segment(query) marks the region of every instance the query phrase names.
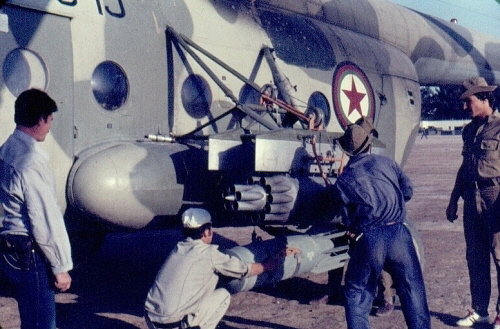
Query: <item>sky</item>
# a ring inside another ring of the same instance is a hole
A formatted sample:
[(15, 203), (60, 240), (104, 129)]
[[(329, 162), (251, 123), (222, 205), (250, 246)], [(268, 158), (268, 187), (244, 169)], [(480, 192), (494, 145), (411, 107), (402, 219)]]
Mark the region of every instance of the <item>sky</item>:
[(466, 27), (480, 32), (486, 34), (492, 35), (496, 37), (500, 37), (500, 0), (388, 0), (388, 1), (428, 14), (447, 20), (454, 18), (458, 19), (458, 23)]

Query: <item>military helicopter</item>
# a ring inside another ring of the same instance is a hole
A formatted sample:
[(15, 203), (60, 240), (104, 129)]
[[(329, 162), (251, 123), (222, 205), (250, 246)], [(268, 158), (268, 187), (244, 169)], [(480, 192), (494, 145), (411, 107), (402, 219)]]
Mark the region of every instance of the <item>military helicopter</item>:
[[(383, 153), (404, 165), (418, 131), (421, 102), (419, 88), (421, 84), (458, 84), (471, 75), (482, 75), (491, 83), (499, 83), (500, 40), (471, 31), (464, 27), (381, 0), (230, 0), (148, 1), (8, 0), (0, 8), (0, 101), (1, 141), (13, 131), (13, 104), (19, 93), (30, 88), (43, 89), (57, 101), (59, 111), (44, 146), (50, 155), (57, 181), (59, 201), (66, 213), (68, 226), (90, 232), (121, 228), (132, 230), (163, 226), (178, 222), (178, 216), (186, 207), (199, 206), (209, 209), (218, 225), (240, 225), (316, 227), (328, 222), (331, 216), (327, 187), (333, 183), (347, 161), (336, 141), (346, 127), (363, 116), (372, 118), (379, 133), (373, 152)], [(307, 270), (325, 271), (340, 267), (348, 256), (341, 229), (329, 229), (313, 238), (330, 240), (318, 252), (319, 258)]]

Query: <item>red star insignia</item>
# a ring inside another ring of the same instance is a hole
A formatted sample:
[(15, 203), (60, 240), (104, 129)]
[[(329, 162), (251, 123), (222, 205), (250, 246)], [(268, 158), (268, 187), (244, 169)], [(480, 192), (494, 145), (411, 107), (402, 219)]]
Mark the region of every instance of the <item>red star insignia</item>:
[(360, 115), (362, 116), (361, 102), (362, 100), (366, 95), (367, 94), (358, 92), (353, 78), (352, 81), (351, 90), (344, 90), (343, 88), (343, 91), (349, 99), (350, 102), (348, 114), (349, 115), (355, 110), (357, 110)]

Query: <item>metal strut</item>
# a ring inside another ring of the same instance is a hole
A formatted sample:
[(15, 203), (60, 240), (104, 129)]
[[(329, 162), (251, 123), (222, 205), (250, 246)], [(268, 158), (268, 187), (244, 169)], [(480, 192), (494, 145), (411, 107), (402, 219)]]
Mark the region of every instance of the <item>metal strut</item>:
[[(202, 127), (205, 127), (225, 116), (229, 114), (236, 108), (240, 110), (269, 130), (273, 130), (281, 128), (275, 122), (271, 122), (257, 114), (251, 106), (242, 103), (236, 98), (232, 92), (202, 60), (191, 48), (192, 47), (207, 57), (261, 94), (262, 98), (269, 102), (274, 104), (302, 121), (310, 123), (312, 119), (296, 109), (292, 97), (290, 97), (290, 92), (293, 88), (286, 77), (285, 79), (272, 60), (271, 49), (263, 46), (262, 50), (272, 71), (273, 77), (281, 94), (285, 101), (274, 99), (264, 94), (261, 87), (238, 72), (202, 48), (184, 35), (177, 33), (172, 27), (167, 27), (167, 31), (177, 42), (202, 68), (221, 89), (227, 97), (229, 97), (236, 105), (236, 107), (211, 120)], [(196, 130), (182, 136), (186, 137), (204, 128), (198, 127)]]
[(257, 114), (245, 105), (240, 103), (238, 99), (234, 95), (230, 89), (221, 81), (199, 57), (189, 46), (186, 41), (187, 38), (184, 36), (176, 33), (172, 28), (168, 27), (167, 29), (168, 31), (184, 49), (185, 51), (189, 53), (192, 57), (206, 72), (212, 79), (221, 89), (227, 97), (228, 97), (235, 103), (238, 108), (253, 119), (260, 123), (265, 127), (270, 130), (274, 130), (278, 128), (276, 125), (266, 120)]
[[(304, 122), (309, 123), (309, 129), (313, 130), (314, 115), (308, 116), (296, 109), (290, 93), (293, 88), (288, 79), (284, 77), (276, 65), (272, 56), (272, 50), (268, 47), (263, 47), (261, 51), (266, 59), (270, 68), (277, 87), (281, 95), (285, 101), (267, 95), (258, 85), (241, 74), (202, 48), (184, 35), (177, 33), (172, 27), (167, 27), (167, 33), (192, 57), (231, 100), (236, 104), (236, 106), (190, 132), (181, 136), (174, 136), (173, 139), (178, 140), (188, 138), (193, 138), (194, 134), (231, 113), (237, 108), (271, 131), (279, 128), (274, 122), (270, 122), (256, 113), (252, 107), (239, 102), (232, 92), (203, 61), (191, 48), (193, 48), (213, 61), (261, 94), (261, 99), (270, 104), (274, 104), (283, 110)], [(314, 137), (311, 142), (315, 160), (319, 168), (320, 173), (326, 185), (331, 185), (321, 165), (321, 160), (316, 151), (316, 141)], [(330, 161), (341, 161), (342, 168), (342, 159), (327, 159)], [(176, 47), (182, 57), (183, 56), (180, 49)]]
[(328, 179), (327, 176), (324, 171), (320, 162), (320, 159), (317, 153), (316, 146), (316, 136), (313, 135), (312, 138), (311, 143), (314, 156), (316, 163), (317, 163), (320, 174), (324, 181), (326, 186), (332, 185)]

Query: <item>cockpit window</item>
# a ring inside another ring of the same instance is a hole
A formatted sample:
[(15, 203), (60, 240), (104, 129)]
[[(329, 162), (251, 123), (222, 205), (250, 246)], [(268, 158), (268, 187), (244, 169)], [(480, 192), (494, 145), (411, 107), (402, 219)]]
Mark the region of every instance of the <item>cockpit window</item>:
[(41, 57), (33, 51), (21, 48), (17, 48), (8, 53), (3, 64), (3, 78), (10, 92), (16, 97), (25, 90), (32, 88), (36, 88), (41, 90), (45, 90), (47, 86), (47, 71), (46, 66)]
[(121, 67), (117, 64), (111, 61), (104, 61), (96, 67), (92, 75), (91, 84), (94, 96), (100, 106), (109, 111), (113, 111), (118, 109), (127, 101), (129, 86), (127, 77)]

